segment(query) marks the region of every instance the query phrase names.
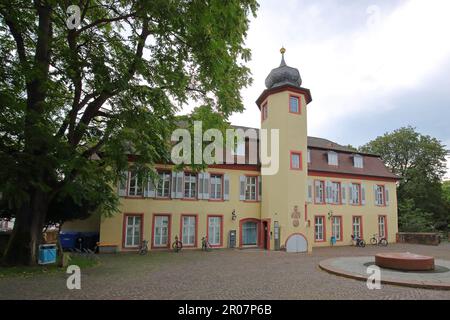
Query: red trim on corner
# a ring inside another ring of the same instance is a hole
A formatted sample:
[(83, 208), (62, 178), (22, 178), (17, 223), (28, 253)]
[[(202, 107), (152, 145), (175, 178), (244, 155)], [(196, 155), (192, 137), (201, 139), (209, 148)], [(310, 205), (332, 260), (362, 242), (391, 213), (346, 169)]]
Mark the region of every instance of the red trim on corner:
[[(198, 214), (191, 214), (185, 213), (187, 214), (181, 214), (180, 217), (180, 233), (179, 240), (182, 241), (183, 243), (183, 247), (190, 248), (190, 247), (195, 248), (198, 246), (198, 241), (197, 243), (198, 235)], [(194, 217), (195, 219), (195, 229), (194, 234), (195, 232), (194, 244), (192, 245), (188, 245), (183, 242), (183, 235), (183, 231), (182, 233), (183, 227), (183, 217)]]
[[(168, 213), (154, 213), (152, 217), (152, 231), (151, 248), (154, 249), (159, 249), (170, 248), (171, 240), (171, 230), (172, 214)], [(167, 245), (163, 246), (155, 246), (154, 243), (155, 222), (155, 218), (158, 216), (167, 216), (168, 218), (168, 228)]]
[(125, 245), (126, 239), (126, 218), (130, 216), (140, 216), (141, 218), (140, 231), (140, 241), (138, 242), (142, 243), (143, 237), (144, 216), (144, 214), (142, 213), (124, 213), (123, 215), (123, 219), (122, 238), (122, 249), (137, 249), (139, 248), (139, 244), (138, 246), (127, 246)]
[(214, 245), (210, 244), (211, 247), (222, 247), (223, 245), (223, 236), (224, 238), (223, 231), (223, 223), (224, 223), (223, 219), (223, 215), (215, 214), (209, 214), (207, 215), (206, 228), (206, 237), (209, 242), (209, 218), (212, 217), (219, 217), (220, 219), (220, 244), (218, 245)]

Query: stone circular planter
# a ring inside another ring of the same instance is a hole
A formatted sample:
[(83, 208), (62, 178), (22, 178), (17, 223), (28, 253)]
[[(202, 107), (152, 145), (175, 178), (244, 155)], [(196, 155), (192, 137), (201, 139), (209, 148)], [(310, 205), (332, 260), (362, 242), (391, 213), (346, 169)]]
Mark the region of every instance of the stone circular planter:
[(375, 255), (375, 264), (380, 267), (398, 270), (409, 271), (419, 271), (434, 270), (435, 266), (434, 259), (433, 257), (420, 255), (407, 252), (405, 253), (380, 253)]

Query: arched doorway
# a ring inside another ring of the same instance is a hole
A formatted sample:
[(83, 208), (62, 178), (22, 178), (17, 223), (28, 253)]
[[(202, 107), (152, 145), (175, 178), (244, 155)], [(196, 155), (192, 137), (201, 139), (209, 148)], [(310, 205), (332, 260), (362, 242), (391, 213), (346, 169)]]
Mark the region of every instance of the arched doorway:
[(308, 248), (308, 246), (307, 239), (303, 236), (305, 235), (298, 233), (294, 233), (296, 234), (291, 234), (286, 241), (286, 252), (307, 252)]

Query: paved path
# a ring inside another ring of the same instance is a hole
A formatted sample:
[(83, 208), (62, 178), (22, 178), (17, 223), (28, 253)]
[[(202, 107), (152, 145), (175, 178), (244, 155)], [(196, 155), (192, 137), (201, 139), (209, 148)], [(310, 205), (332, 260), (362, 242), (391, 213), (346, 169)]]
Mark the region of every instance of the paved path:
[(395, 244), (385, 248), (368, 247), (364, 248), (346, 247), (325, 248), (315, 249), (312, 254), (289, 254), (282, 252), (273, 252), (241, 250), (219, 250), (208, 253), (184, 250), (180, 253), (165, 252), (149, 253), (146, 257), (135, 254), (105, 255), (101, 256), (101, 265), (90, 269), (82, 270), (82, 289), (70, 291), (66, 287), (66, 274), (62, 273), (37, 275), (33, 277), (23, 278), (14, 277), (0, 279), (0, 299), (450, 299), (450, 291), (409, 288), (383, 284), (381, 290), (368, 290), (364, 282), (336, 276), (320, 270), (317, 263), (327, 258), (343, 256), (366, 256), (381, 252), (404, 251), (433, 256), (439, 259), (450, 260), (450, 243), (445, 243), (437, 247), (429, 246)]

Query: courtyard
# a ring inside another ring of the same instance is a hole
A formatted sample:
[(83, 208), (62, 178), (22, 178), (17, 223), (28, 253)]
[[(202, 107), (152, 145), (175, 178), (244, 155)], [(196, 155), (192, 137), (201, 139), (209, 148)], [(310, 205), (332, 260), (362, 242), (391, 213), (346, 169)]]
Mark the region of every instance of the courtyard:
[(145, 256), (140, 256), (134, 253), (99, 256), (100, 262), (98, 266), (81, 270), (81, 290), (67, 290), (66, 285), (67, 274), (63, 272), (25, 276), (8, 276), (0, 278), (0, 299), (422, 299), (450, 299), (450, 291), (410, 288), (383, 284), (381, 290), (369, 290), (364, 282), (332, 275), (320, 269), (318, 263), (324, 259), (343, 256), (366, 256), (381, 252), (398, 252), (407, 251), (419, 254), (431, 255), (438, 259), (450, 260), (450, 243), (444, 243), (438, 246), (430, 246), (403, 244), (390, 245), (386, 248), (370, 246), (364, 248), (350, 247), (331, 247), (314, 249), (312, 254), (291, 254), (271, 251), (226, 249), (209, 252), (202, 252), (198, 250), (184, 250), (178, 253), (164, 251), (152, 252)]

